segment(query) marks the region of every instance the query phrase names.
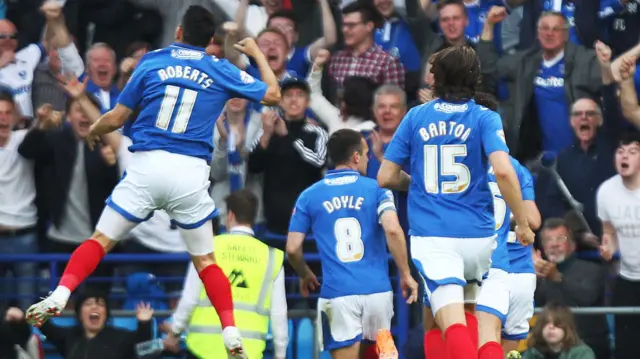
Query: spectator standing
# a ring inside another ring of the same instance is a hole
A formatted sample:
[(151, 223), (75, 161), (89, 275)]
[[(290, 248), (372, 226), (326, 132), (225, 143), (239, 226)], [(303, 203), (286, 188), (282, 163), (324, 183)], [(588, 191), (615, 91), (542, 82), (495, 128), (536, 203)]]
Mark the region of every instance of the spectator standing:
[[(286, 35), (289, 46), (289, 49), (287, 66), (287, 70), (294, 72), (299, 77), (307, 77), (310, 67), (320, 50), (331, 48), (337, 42), (337, 35), (336, 26), (331, 9), (327, 0), (317, 0), (321, 7), (323, 30), (323, 37), (317, 39), (308, 46), (296, 47), (299, 37), (298, 22), (293, 12), (289, 10), (281, 10), (275, 13), (271, 14), (267, 23), (267, 27), (273, 27), (278, 29)], [(238, 21), (239, 24), (243, 23)]]
[(403, 65), (395, 58), (387, 53), (378, 45), (374, 41), (374, 33), (378, 16), (374, 8), (359, 2), (353, 2), (342, 9), (343, 20), (342, 29), (344, 33), (345, 49), (338, 52), (333, 56), (329, 69), (329, 74), (333, 82), (339, 89), (343, 89), (345, 79), (350, 76), (358, 76), (370, 78), (377, 85), (389, 83), (396, 84), (403, 87), (405, 73)]
[[(34, 168), (33, 161), (27, 159), (18, 154), (18, 149), (27, 134), (27, 130), (11, 131), (18, 118), (16, 106), (10, 93), (2, 92), (0, 96), (0, 241), (0, 253), (4, 255), (29, 254), (38, 252), (38, 241), (36, 225), (37, 221), (37, 212), (35, 202), (36, 192), (34, 178)], [(20, 296), (19, 305), (24, 308), (28, 306), (32, 298), (36, 293), (36, 283), (32, 278), (37, 277), (37, 263), (22, 262), (20, 263), (6, 263), (0, 264), (0, 292), (4, 295), (16, 294)], [(13, 276), (13, 282), (7, 282), (3, 279), (9, 269)]]
[[(618, 174), (604, 182), (597, 191), (597, 199), (598, 215), (602, 222), (602, 238), (601, 255), (606, 260), (611, 260), (613, 253), (619, 250), (620, 254), (620, 268), (613, 292), (612, 306), (640, 306), (640, 248), (637, 244), (637, 239), (640, 235), (640, 221), (636, 215), (640, 209), (640, 198), (636, 195), (640, 189), (640, 134), (635, 133), (626, 135), (621, 140), (615, 156), (615, 163)], [(615, 358), (622, 358), (632, 357), (636, 355), (637, 341), (637, 334), (640, 330), (640, 321), (632, 316), (615, 315)]]
[[(542, 259), (539, 249), (534, 254), (534, 265), (538, 279), (535, 295), (535, 302), (537, 306), (543, 306), (549, 303), (556, 303), (569, 307), (600, 307), (604, 305), (606, 267), (599, 263), (594, 263), (580, 259), (575, 256), (576, 243), (565, 221), (559, 218), (549, 218), (544, 223), (540, 233), (542, 247), (547, 260)], [(576, 318), (576, 330), (580, 337), (595, 353), (595, 359), (611, 359), (609, 344), (609, 330), (605, 314), (580, 316)]]
[(47, 61), (40, 64), (35, 70), (33, 76), (33, 84), (31, 96), (33, 108), (36, 109), (45, 104), (49, 104), (57, 111), (63, 111), (65, 107), (67, 97), (64, 91), (60, 86), (58, 77), (64, 73), (67, 75), (71, 74), (77, 77), (81, 76), (84, 72), (84, 63), (66, 27), (61, 5), (52, 1), (43, 6), (43, 11), (47, 20), (47, 28), (45, 38), (47, 53)]
[[(221, 224), (226, 223), (226, 203), (224, 199), (231, 193), (246, 188), (253, 192), (258, 198), (258, 205), (256, 223), (263, 224), (264, 218), (262, 200), (262, 174), (249, 174), (247, 170), (248, 159), (251, 147), (255, 142), (262, 127), (261, 114), (249, 106), (247, 99), (235, 98), (228, 101), (223, 113), (217, 121), (214, 133), (214, 150), (211, 165), (211, 177), (212, 181), (211, 194), (219, 213)], [(226, 232), (226, 228), (221, 229)], [(257, 233), (259, 238), (261, 233)]]
[[(596, 214), (595, 193), (600, 184), (615, 174), (614, 157), (620, 135), (625, 126), (616, 93), (617, 89), (611, 70), (611, 51), (609, 47), (599, 41), (595, 47), (601, 69), (603, 85), (602, 90), (604, 109), (604, 114), (593, 99), (585, 98), (579, 99), (572, 105), (569, 121), (574, 133), (574, 143), (569, 147), (561, 151), (557, 158), (556, 168), (560, 177), (573, 197), (584, 206), (583, 213), (590, 231), (599, 237), (601, 232), (601, 226)], [(552, 180), (549, 185), (547, 201), (544, 206), (545, 217), (564, 217), (565, 213), (573, 209), (564, 196), (556, 181)]]
[[(227, 213), (225, 224), (230, 233), (214, 237), (217, 263), (231, 280), (234, 302), (234, 313), (237, 327), (243, 332), (243, 345), (248, 358), (261, 358), (266, 346), (266, 335), (271, 324), (276, 359), (284, 359), (289, 341), (286, 297), (283, 264), (284, 254), (281, 250), (269, 247), (254, 237), (253, 228), (258, 208), (258, 198), (247, 189), (234, 192), (225, 198)], [(186, 340), (188, 351), (188, 358), (214, 359), (225, 357), (226, 353), (222, 344), (222, 331), (218, 317), (207, 297), (194, 266), (190, 264), (179, 305), (172, 318), (172, 326), (168, 333), (171, 349), (177, 351), (179, 333), (187, 329), (189, 333)]]
[(339, 107), (334, 106), (323, 94), (321, 85), (324, 65), (328, 60), (330, 55), (328, 51), (323, 50), (318, 53), (308, 78), (308, 82), (311, 90), (309, 107), (318, 118), (327, 128), (330, 135), (340, 129), (349, 128), (358, 131), (370, 131), (376, 126), (372, 119), (371, 111), (374, 85), (368, 78), (351, 76), (345, 79), (344, 88)]
[(505, 80), (510, 86), (510, 95), (504, 106), (505, 131), (508, 144), (514, 156), (523, 163), (536, 157), (542, 151), (558, 152), (571, 145), (574, 139), (574, 134), (568, 119), (570, 111), (569, 106), (579, 98), (598, 98), (601, 85), (601, 71), (594, 52), (567, 41), (568, 21), (561, 13), (546, 13), (539, 20), (538, 33), (539, 47), (535, 47), (499, 58), (493, 40), (493, 26), (506, 18), (505, 8), (493, 7), (487, 17), (483, 33), (477, 47), (486, 82), (495, 89), (500, 80)]
[(550, 358), (567, 359), (596, 359), (593, 352), (588, 346), (581, 342), (574, 323), (573, 316), (569, 308), (565, 306), (556, 304), (550, 304), (545, 307), (538, 320), (528, 341), (528, 345), (529, 349), (523, 354), (523, 359), (546, 359)]
[(29, 342), (32, 335), (30, 325), (26, 322), (23, 311), (18, 308), (12, 307), (4, 311), (0, 312), (4, 317), (0, 323), (0, 358), (7, 359), (41, 359), (38, 352), (34, 352), (30, 347)]
[[(99, 108), (100, 105), (92, 94), (84, 93), (76, 98), (70, 97), (67, 102), (66, 117), (64, 122), (60, 113), (52, 112), (42, 117), (34, 127), (26, 135), (18, 150), (22, 156), (46, 167), (46, 171), (42, 173), (45, 185), (42, 189), (46, 194), (47, 207), (52, 222), (47, 234), (50, 239), (47, 243), (51, 253), (71, 253), (81, 242), (90, 237), (102, 211), (104, 203), (120, 178), (114, 152), (107, 146), (96, 146), (92, 151), (84, 140), (89, 131), (91, 123), (90, 115), (84, 112), (83, 108)], [(99, 265), (96, 276), (111, 276), (111, 267), (108, 265)]]
[[(284, 115), (281, 119), (275, 112), (269, 111), (262, 114), (262, 129), (249, 158), (249, 171), (253, 173), (264, 173), (263, 194), (263, 200), (267, 231), (282, 235), (287, 234), (290, 217), (296, 200), (299, 194), (310, 185), (321, 178), (326, 156), (327, 133), (318, 126), (311, 124), (305, 116), (305, 112), (308, 106), (310, 89), (308, 83), (304, 80), (292, 78), (281, 83), (282, 96), (281, 105)], [(284, 249), (284, 241), (280, 244)]]
[(95, 43), (88, 50), (86, 56), (86, 75), (81, 76), (80, 80), (84, 82), (85, 76), (88, 80), (86, 90), (98, 99), (101, 112), (105, 113), (114, 107), (120, 94), (120, 90), (114, 83), (114, 79), (117, 71), (116, 64), (116, 53), (107, 43)]
[(153, 310), (148, 304), (140, 303), (136, 309), (137, 328), (135, 332), (123, 329), (115, 328), (108, 324), (110, 317), (110, 309), (107, 302), (107, 298), (100, 293), (86, 292), (76, 300), (75, 310), (77, 325), (70, 327), (57, 326), (54, 321), (47, 321), (39, 328), (47, 339), (65, 359), (82, 359), (86, 358), (99, 359), (110, 359), (114, 358), (127, 359), (137, 358), (134, 345), (151, 339), (153, 335), (152, 320)]

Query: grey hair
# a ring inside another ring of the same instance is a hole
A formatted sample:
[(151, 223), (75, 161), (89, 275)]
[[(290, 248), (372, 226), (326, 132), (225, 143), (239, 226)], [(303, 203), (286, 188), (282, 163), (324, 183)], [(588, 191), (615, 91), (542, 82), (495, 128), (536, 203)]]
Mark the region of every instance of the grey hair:
[(541, 26), (540, 25), (541, 21), (544, 17), (553, 16), (559, 17), (563, 19), (563, 28), (566, 30), (570, 29), (570, 25), (569, 20), (564, 14), (558, 11), (544, 11), (540, 16), (537, 23), (537, 27)]
[(602, 111), (600, 106), (598, 103), (598, 102), (591, 98), (587, 97), (583, 97), (578, 99), (571, 104), (571, 110), (572, 112), (577, 102), (584, 100), (587, 100), (591, 102), (595, 105), (595, 110), (600, 118), (601, 116), (602, 118)]
[(374, 107), (378, 101), (378, 97), (382, 95), (390, 95), (390, 94), (399, 96), (401, 100), (402, 105), (406, 107), (406, 92), (402, 88), (397, 85), (393, 84), (386, 84), (379, 87), (374, 93)]
[(85, 60), (85, 68), (89, 69), (90, 59), (91, 52), (97, 49), (103, 48), (108, 50), (112, 58), (113, 58), (114, 64), (116, 64), (116, 54), (112, 47), (107, 44), (107, 43), (102, 42), (98, 42), (91, 45), (91, 47), (86, 51)]

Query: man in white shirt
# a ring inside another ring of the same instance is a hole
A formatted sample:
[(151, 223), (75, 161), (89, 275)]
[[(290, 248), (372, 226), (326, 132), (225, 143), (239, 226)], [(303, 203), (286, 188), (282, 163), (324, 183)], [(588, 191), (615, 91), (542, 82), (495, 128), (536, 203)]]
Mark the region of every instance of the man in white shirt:
[[(225, 199), (227, 207), (226, 227), (230, 230), (228, 234), (236, 236), (225, 238), (237, 240), (237, 247), (225, 247), (221, 241), (223, 236), (216, 237), (215, 243), (218, 262), (224, 271), (231, 279), (234, 296), (234, 312), (247, 312), (239, 308), (248, 304), (239, 302), (240, 298), (247, 297), (247, 289), (252, 287), (254, 282), (248, 278), (254, 277), (250, 271), (256, 269), (250, 263), (255, 254), (251, 249), (248, 253), (237, 252), (244, 247), (255, 249), (265, 246), (254, 238), (252, 227), (255, 221), (258, 200), (256, 196), (247, 189), (234, 192)], [(190, 333), (201, 334), (207, 332), (211, 337), (211, 341), (215, 340), (215, 330), (208, 331), (196, 330), (202, 327), (201, 323), (196, 329), (193, 323), (196, 311), (211, 304), (201, 302), (202, 285), (194, 266), (190, 265), (185, 282), (183, 293), (175, 313), (172, 317), (171, 329), (165, 327), (169, 334), (166, 344), (169, 348), (175, 350), (177, 343), (176, 339), (178, 334), (188, 329)], [(273, 338), (275, 359), (284, 359), (289, 339), (287, 310), (284, 275), (284, 271), (280, 260), (279, 267), (273, 267), (275, 277), (271, 277), (268, 269), (263, 283), (270, 284), (271, 290), (266, 289), (266, 293), (271, 292), (270, 305), (266, 302), (261, 305), (262, 299), (258, 300), (257, 307), (268, 309)], [(200, 352), (201, 347), (192, 347), (189, 336), (187, 338), (188, 358), (214, 359), (217, 353), (211, 353), (207, 356)], [(250, 336), (244, 333), (246, 354), (250, 357), (257, 357), (258, 353), (252, 353), (253, 345), (248, 343)], [(225, 268), (225, 261), (232, 257), (244, 258), (230, 261), (233, 267)], [(270, 247), (269, 262), (272, 258), (271, 252), (280, 251)], [(238, 327), (242, 333), (244, 323), (237, 322)], [(258, 243), (257, 247), (250, 244), (254, 240)], [(264, 284), (260, 290), (261, 294), (265, 289)], [(267, 263), (263, 263), (267, 268), (272, 267)], [(280, 259), (285, 255), (280, 252)], [(270, 277), (272, 282), (265, 281)], [(202, 317), (197, 322), (202, 322)], [(251, 332), (255, 331), (252, 326)]]
[[(34, 200), (36, 195), (34, 181), (33, 162), (22, 157), (18, 152), (18, 148), (26, 134), (27, 130), (11, 131), (18, 118), (15, 103), (10, 93), (0, 93), (0, 254), (5, 255), (32, 254), (38, 252), (36, 227), (37, 213)], [(23, 277), (35, 278), (37, 274), (37, 268), (36, 263), (0, 263), (0, 278), (4, 278), (7, 271), (11, 271), (15, 280), (7, 283), (0, 279), (0, 292), (4, 295), (17, 295), (21, 296), (19, 303), (25, 309), (34, 298), (36, 286), (33, 280), (19, 280)]]
[[(606, 260), (611, 260), (616, 251), (620, 250), (620, 270), (614, 289), (612, 302), (613, 306), (622, 306), (627, 307), (640, 306), (640, 247), (637, 242), (640, 237), (640, 133), (629, 133), (622, 139), (615, 155), (615, 164), (618, 174), (601, 184), (597, 192), (597, 202), (598, 214), (603, 224), (601, 255)], [(640, 321), (632, 316), (616, 315), (615, 320), (615, 358), (635, 357), (637, 348), (636, 337), (640, 329)]]

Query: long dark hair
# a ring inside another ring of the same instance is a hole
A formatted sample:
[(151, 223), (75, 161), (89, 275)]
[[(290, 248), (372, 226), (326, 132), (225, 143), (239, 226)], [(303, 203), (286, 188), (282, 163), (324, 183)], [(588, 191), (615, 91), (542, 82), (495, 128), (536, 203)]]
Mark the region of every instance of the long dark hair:
[(542, 353), (549, 353), (550, 349), (543, 336), (543, 330), (546, 325), (550, 323), (557, 327), (561, 328), (564, 332), (563, 349), (569, 349), (580, 343), (575, 324), (573, 315), (568, 307), (553, 302), (546, 305), (543, 310), (538, 316), (538, 319), (533, 329), (533, 333), (528, 340), (528, 348), (534, 348)]
[(434, 96), (447, 101), (467, 101), (473, 99), (480, 87), (481, 81), (481, 73), (479, 60), (474, 50), (469, 46), (451, 46), (436, 53), (429, 59), (431, 66), (430, 72), (434, 75), (434, 83), (432, 87)]

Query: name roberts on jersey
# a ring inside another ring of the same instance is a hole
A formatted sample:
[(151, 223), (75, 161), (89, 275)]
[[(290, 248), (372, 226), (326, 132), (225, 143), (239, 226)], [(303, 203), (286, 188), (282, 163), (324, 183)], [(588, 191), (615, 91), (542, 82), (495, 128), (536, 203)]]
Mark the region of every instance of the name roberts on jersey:
[(211, 79), (210, 75), (197, 69), (187, 66), (176, 65), (172, 66), (168, 66), (162, 69), (158, 69), (157, 73), (161, 81), (165, 81), (169, 79), (174, 79), (179, 78), (192, 81), (198, 84), (204, 89), (209, 88), (213, 83), (213, 79)]

